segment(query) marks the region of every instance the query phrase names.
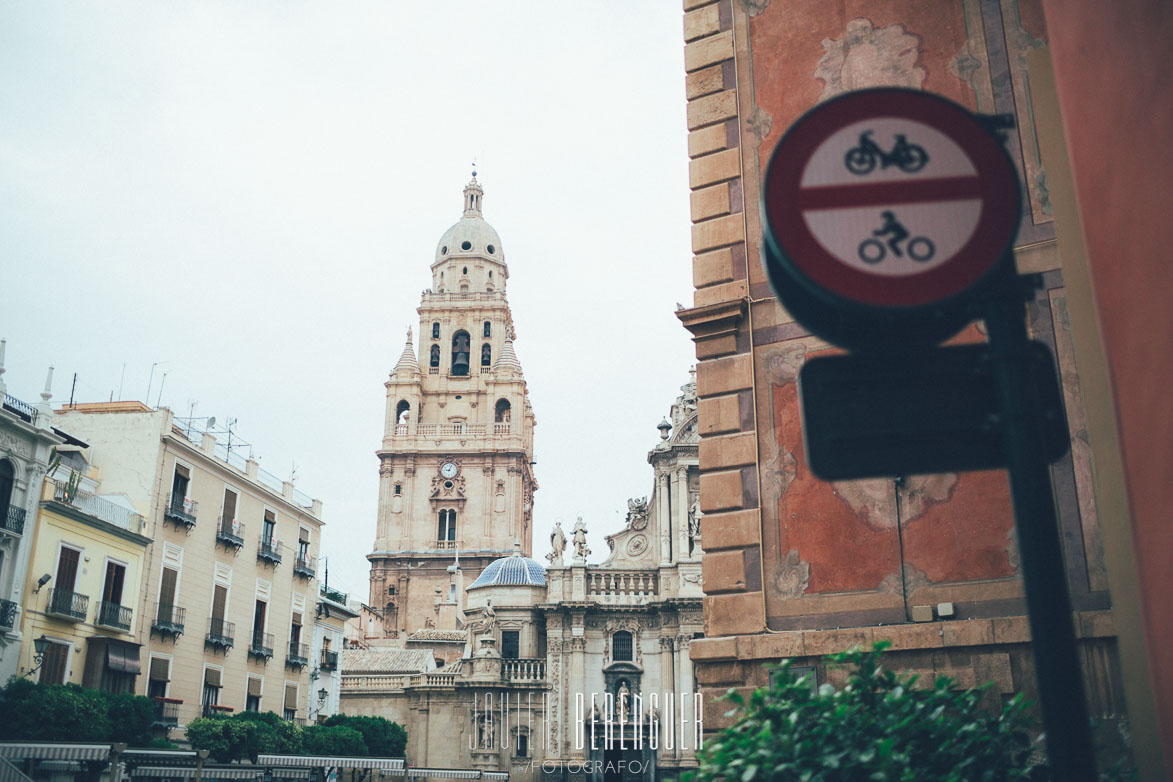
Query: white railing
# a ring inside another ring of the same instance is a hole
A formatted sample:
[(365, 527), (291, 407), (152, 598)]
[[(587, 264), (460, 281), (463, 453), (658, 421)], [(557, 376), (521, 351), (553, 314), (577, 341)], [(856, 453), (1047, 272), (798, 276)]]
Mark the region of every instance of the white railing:
[(623, 605), (643, 604), (653, 600), (658, 591), (658, 579), (655, 573), (643, 571), (621, 571), (596, 570), (587, 572), (587, 598), (600, 603)]
[[(415, 677), (417, 681), (413, 681), (413, 685), (417, 685), (422, 684), (428, 686), (454, 686), (457, 678), (455, 673), (430, 673)], [(422, 681), (417, 680), (422, 679)]]
[(71, 491), (66, 485), (57, 484), (54, 489), (54, 500), (69, 505), (93, 517), (137, 534), (145, 534), (146, 522), (142, 515), (90, 493), (76, 488)]
[(427, 438), (448, 437), (458, 437), (462, 438), (478, 436), (483, 436), (490, 433), (494, 436), (508, 436), (513, 434), (510, 422), (499, 422), (491, 424), (492, 428), (485, 424), (438, 424), (432, 423), (411, 425), (405, 424), (396, 424), (393, 429), (392, 437), (404, 437), (415, 436)]
[(515, 682), (539, 682), (545, 680), (546, 666), (545, 660), (540, 658), (518, 658), (516, 659), (503, 659), (502, 664), (502, 676), (507, 680)]
[(415, 676), (409, 675), (343, 675), (340, 680), (340, 690), (345, 691), (352, 691), (369, 690), (380, 691), (402, 689), (411, 685)]

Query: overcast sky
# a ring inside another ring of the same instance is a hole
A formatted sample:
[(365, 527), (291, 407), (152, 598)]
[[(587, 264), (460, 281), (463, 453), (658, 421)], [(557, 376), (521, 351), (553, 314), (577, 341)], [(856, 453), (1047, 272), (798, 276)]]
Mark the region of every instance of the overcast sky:
[(232, 417), (264, 468), (285, 479), (296, 462), (298, 488), (325, 503), (323, 546), (333, 584), (366, 599), (369, 551), (374, 537), (385, 380), (412, 325), (439, 236), (461, 216), (462, 192), (475, 157), (485, 193), (484, 214), (503, 239), (517, 342), (536, 416), (535, 557), (544, 555), (553, 521), (584, 515), (596, 561), (608, 550), (602, 536), (620, 528), (627, 498), (651, 493), (646, 455), (694, 360), (693, 345), (673, 314), (677, 303), (691, 303), (685, 107), (680, 5), (656, 0), (578, 3), (490, 2), (8, 2), (0, 6), (0, 335), (7, 338), (7, 392), (36, 403), (49, 364), (55, 365), (54, 403), (67, 403), (75, 372), (78, 401), (141, 400), (200, 416)]

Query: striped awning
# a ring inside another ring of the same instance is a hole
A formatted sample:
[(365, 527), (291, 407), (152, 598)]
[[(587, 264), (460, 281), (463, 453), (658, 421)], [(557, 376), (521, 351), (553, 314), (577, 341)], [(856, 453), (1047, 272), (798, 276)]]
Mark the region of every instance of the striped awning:
[(259, 755), (256, 766), (320, 768), (326, 767), (378, 769), (396, 776), (402, 776), (405, 762), (402, 758), (355, 757), (334, 756)]
[(26, 759), (76, 761), (105, 761), (109, 759), (111, 748), (110, 744), (77, 744), (46, 742), (0, 742), (0, 756), (8, 760), (22, 760)]
[[(204, 766), (200, 779), (257, 780), (264, 778), (265, 768), (260, 766), (228, 767)], [(133, 778), (174, 778), (193, 779), (197, 769), (192, 766), (141, 766), (130, 771)], [(311, 775), (310, 769), (283, 769), (272, 776), (276, 780), (308, 780)]]
[(121, 753), (121, 759), (127, 762), (154, 762), (158, 765), (167, 765), (179, 761), (185, 762), (190, 761), (194, 763), (197, 759), (197, 754), (194, 750), (130, 748)]
[(480, 779), (482, 771), (473, 769), (431, 768), (411, 768), (407, 770), (408, 778), (458, 779)]

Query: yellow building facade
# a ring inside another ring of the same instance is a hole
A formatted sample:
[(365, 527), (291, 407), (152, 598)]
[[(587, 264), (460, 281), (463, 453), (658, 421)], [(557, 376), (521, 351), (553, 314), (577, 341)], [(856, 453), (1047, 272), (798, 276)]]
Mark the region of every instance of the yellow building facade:
[[(146, 519), (115, 497), (105, 497), (67, 481), (45, 480), (25, 582), (21, 628), (23, 640), (18, 671), (44, 683), (74, 683), (115, 692), (133, 692), (142, 667), (139, 634), (143, 619), (138, 610), (146, 551), (151, 541)], [(35, 640), (44, 639), (42, 658), (37, 660)]]

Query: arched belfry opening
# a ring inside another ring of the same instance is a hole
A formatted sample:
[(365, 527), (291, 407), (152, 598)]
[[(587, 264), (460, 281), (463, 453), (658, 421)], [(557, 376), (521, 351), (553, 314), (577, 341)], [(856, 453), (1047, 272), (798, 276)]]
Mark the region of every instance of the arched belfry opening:
[(462, 330), (454, 333), (452, 344), (452, 357), (451, 374), (455, 376), (467, 376), (469, 372), (470, 337), (468, 332)]
[(481, 367), (491, 367), (491, 346), (487, 343), (482, 345), (481, 356)]
[(504, 399), (499, 399), (495, 406), (495, 422), (500, 423), (508, 423), (511, 419), (511, 406), (508, 400)]
[(431, 345), (429, 366), (432, 368), (438, 368), (440, 365), (441, 351), (439, 345)]
[(400, 425), (407, 425), (410, 421), (410, 404), (405, 400), (401, 400), (396, 407), (396, 423)]

